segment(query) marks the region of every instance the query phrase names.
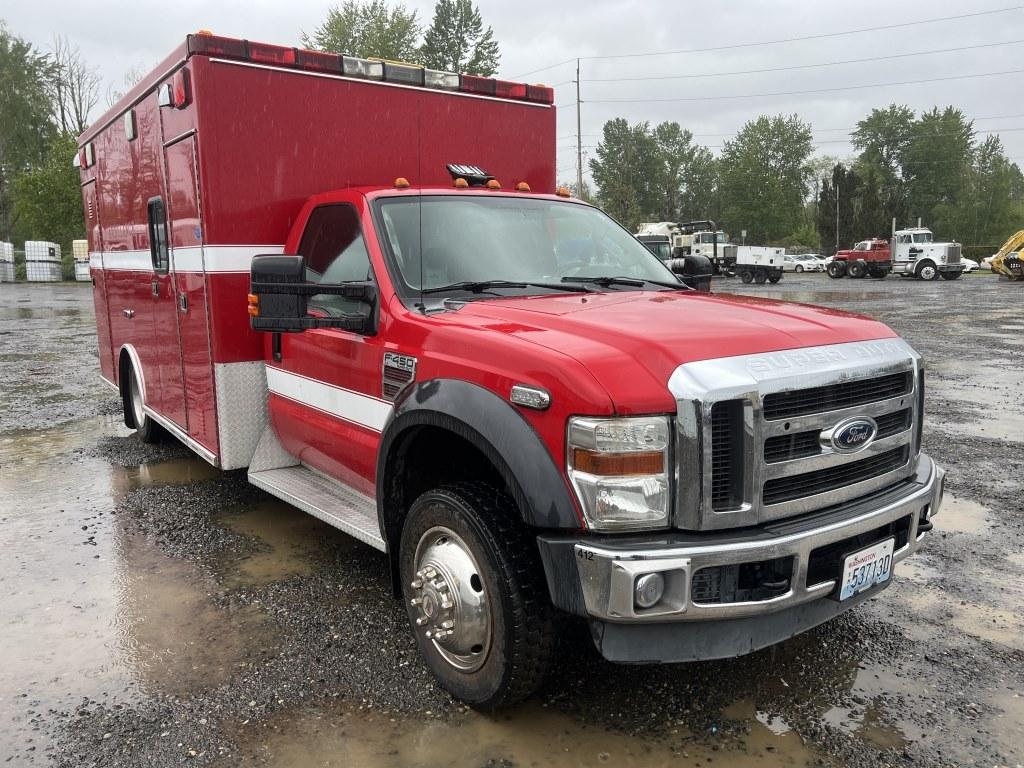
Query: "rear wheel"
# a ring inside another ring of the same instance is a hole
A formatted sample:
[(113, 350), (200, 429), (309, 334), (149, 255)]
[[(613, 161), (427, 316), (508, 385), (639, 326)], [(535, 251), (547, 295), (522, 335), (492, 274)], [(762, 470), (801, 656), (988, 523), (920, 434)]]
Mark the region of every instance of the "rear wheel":
[(917, 266), (915, 274), (917, 278), (927, 281), (935, 281), (939, 276), (939, 272), (935, 265), (931, 262), (924, 262)]
[(130, 414), (134, 423), (128, 426), (134, 426), (141, 440), (146, 443), (154, 443), (159, 442), (163, 434), (163, 429), (144, 411), (144, 396), (139, 373), (132, 364), (129, 374), (129, 381), (125, 391), (124, 400), (124, 408), (126, 415)]
[(797, 264), (794, 271), (797, 273), (802, 273), (804, 270), (803, 265)]
[(830, 278), (837, 279), (844, 277), (846, 273), (846, 263), (843, 261), (836, 261), (834, 260), (828, 264), (827, 271)]
[(763, 284), (767, 281), (768, 273), (763, 269), (760, 268), (755, 271), (754, 276), (754, 281), (758, 284)]
[(963, 273), (962, 269), (961, 271), (949, 271), (941, 273), (942, 278), (946, 280), (956, 280), (960, 278)]
[(744, 284), (748, 284), (752, 282), (753, 278), (753, 273), (748, 270), (744, 270), (739, 273), (741, 280)]
[(768, 278), (767, 278), (770, 283), (775, 284), (779, 282), (782, 278), (783, 274), (781, 270), (769, 273)]
[(414, 501), (402, 530), (399, 568), (408, 615), (421, 654), (442, 687), (461, 700), (477, 708), (491, 710), (524, 699), (534, 691), (547, 673), (554, 646), (553, 613), (536, 544), (520, 521), (519, 511), (505, 492), (485, 483), (459, 483), (429, 491)]
[(861, 260), (856, 260), (849, 263), (848, 268), (848, 273), (851, 278), (859, 279), (865, 277), (867, 273), (867, 265)]
[(884, 279), (888, 274), (888, 269), (879, 267), (869, 267), (869, 273), (870, 277), (878, 279)]

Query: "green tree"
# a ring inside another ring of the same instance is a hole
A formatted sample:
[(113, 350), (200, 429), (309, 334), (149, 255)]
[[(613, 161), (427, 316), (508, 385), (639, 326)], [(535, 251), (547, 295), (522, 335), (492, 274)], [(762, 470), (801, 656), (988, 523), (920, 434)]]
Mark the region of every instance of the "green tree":
[(55, 130), (50, 118), (51, 101), (47, 85), (54, 73), (52, 64), (47, 56), (33, 48), (29, 43), (13, 35), (0, 22), (0, 240), (10, 240), (15, 216), (11, 202), (11, 187), (15, 177), (43, 161), (48, 141), (54, 136)]
[(601, 140), (596, 149), (596, 157), (589, 161), (590, 170), (598, 190), (597, 198), (604, 210), (632, 231), (641, 221), (653, 219), (658, 208), (657, 186), (659, 175), (659, 165), (657, 145), (646, 122), (631, 126), (624, 118), (616, 118), (605, 123)]
[(734, 230), (747, 229), (749, 242), (769, 242), (779, 240), (794, 232), (803, 222), (803, 206), (807, 196), (810, 173), (809, 161), (812, 151), (811, 127), (795, 116), (781, 116), (762, 116), (747, 123), (732, 140), (726, 141), (719, 162), (722, 215), (724, 224)]
[(438, 0), (431, 25), (426, 31), (420, 53), (420, 63), (430, 68), (489, 77), (497, 71), (500, 59), (499, 47), (491, 27), (484, 28), (478, 8), (469, 0)]
[(363, 57), (373, 57), (401, 61), (415, 61), (418, 56), (418, 42), (421, 32), (416, 11), (410, 11), (400, 3), (391, 8), (382, 0), (369, 0), (362, 2), (355, 0), (346, 0), (341, 5), (331, 8), (325, 21), (310, 34), (302, 33), (303, 44), (311, 48)]
[(714, 158), (708, 149), (694, 143), (692, 132), (681, 128), (676, 122), (664, 122), (655, 127), (651, 135), (655, 145), (657, 168), (651, 191), (655, 207), (653, 219), (660, 221), (675, 221), (708, 217), (717, 186), (713, 166)]
[(20, 175), (13, 184), (12, 196), (16, 217), (15, 232), (19, 240), (41, 239), (60, 243), (65, 256), (65, 273), (71, 263), (71, 240), (85, 238), (79, 171), (71, 164), (77, 149), (75, 138), (69, 134), (60, 134), (49, 141), (42, 163), (37, 167)]
[(910, 139), (902, 157), (902, 176), (907, 188), (907, 213), (911, 219), (920, 217), (928, 221), (936, 215), (936, 208), (941, 205), (945, 210), (955, 206), (964, 198), (974, 151), (974, 127), (957, 108), (948, 107), (941, 111), (937, 107), (923, 114), (913, 126)]

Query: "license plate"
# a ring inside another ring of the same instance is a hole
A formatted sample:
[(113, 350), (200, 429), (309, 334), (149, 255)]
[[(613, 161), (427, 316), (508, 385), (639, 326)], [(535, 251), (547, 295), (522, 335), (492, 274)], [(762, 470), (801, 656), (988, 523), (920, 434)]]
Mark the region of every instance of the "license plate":
[(891, 538), (847, 556), (844, 561), (841, 583), (840, 601), (850, 598), (859, 593), (889, 580), (892, 574), (894, 539)]

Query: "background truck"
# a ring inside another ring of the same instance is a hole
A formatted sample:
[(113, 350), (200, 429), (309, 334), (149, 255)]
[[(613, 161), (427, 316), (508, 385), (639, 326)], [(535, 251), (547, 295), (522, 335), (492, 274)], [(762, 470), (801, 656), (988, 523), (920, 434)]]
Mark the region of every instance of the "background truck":
[(715, 223), (709, 220), (686, 222), (662, 222), (640, 223), (637, 237), (653, 251), (659, 249), (658, 256), (664, 251), (667, 238), (672, 259), (680, 259), (687, 256), (695, 256), (707, 259), (710, 263), (714, 274), (731, 274), (736, 261), (736, 246), (729, 244), (726, 233), (717, 229)]
[(443, 687), (472, 706), (493, 709), (531, 694), (552, 662), (559, 624), (585, 622), (597, 650), (612, 662), (646, 663), (734, 657), (780, 641), (856, 606), (891, 583), (896, 565), (921, 546), (942, 499), (943, 472), (921, 449), (924, 374), (920, 356), (884, 324), (843, 312), (691, 291), (610, 217), (555, 187), (556, 125), (552, 89), (223, 37), (193, 35), (78, 139), (102, 375), (122, 397), (125, 422), (148, 441), (167, 431), (216, 467), (247, 468), (248, 481), (378, 550), (423, 659)]
[(961, 244), (954, 242), (934, 242), (934, 236), (930, 229), (920, 227), (920, 220), (917, 227), (897, 230), (894, 218), (890, 243), (892, 251), (893, 273), (905, 277), (913, 277), (928, 281), (936, 280), (940, 277), (947, 280), (959, 279), (963, 273), (962, 254)]
[(847, 276), (854, 278), (863, 278), (869, 276), (873, 278), (885, 278), (893, 268), (893, 262), (888, 241), (877, 238), (858, 242), (853, 249), (840, 250), (834, 255), (827, 268), (828, 276), (837, 279)]
[(739, 276), (744, 283), (754, 282), (760, 284), (767, 282), (777, 283), (782, 279), (785, 255), (785, 248), (762, 246), (750, 246), (742, 245), (737, 247), (736, 260), (733, 269), (735, 274)]

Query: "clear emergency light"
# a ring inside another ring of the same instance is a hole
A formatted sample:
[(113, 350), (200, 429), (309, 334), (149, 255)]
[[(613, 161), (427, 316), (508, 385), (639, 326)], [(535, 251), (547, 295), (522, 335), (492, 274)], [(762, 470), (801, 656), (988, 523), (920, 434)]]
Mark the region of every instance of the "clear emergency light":
[(280, 46), (201, 33), (187, 36), (187, 50), (189, 55), (204, 55), (294, 68), (349, 77), (381, 81), (417, 87), (423, 87), (548, 105), (553, 104), (553, 88), (542, 85), (532, 85), (470, 75), (428, 69), (416, 65)]

